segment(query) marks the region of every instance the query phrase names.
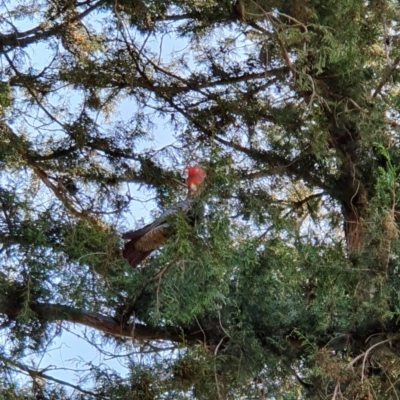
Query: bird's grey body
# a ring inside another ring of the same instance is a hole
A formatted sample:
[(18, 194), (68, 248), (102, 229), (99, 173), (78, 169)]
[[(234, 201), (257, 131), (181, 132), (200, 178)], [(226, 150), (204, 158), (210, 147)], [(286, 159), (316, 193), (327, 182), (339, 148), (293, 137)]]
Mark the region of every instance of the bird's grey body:
[(191, 210), (191, 199), (187, 198), (186, 199), (176, 204), (161, 215), (153, 222), (135, 231), (130, 231), (125, 233), (121, 238), (129, 240), (125, 245), (123, 252), (123, 256), (129, 263), (132, 267), (136, 267), (153, 251), (159, 248), (165, 244), (167, 240), (168, 218), (175, 212), (180, 211), (186, 214)]

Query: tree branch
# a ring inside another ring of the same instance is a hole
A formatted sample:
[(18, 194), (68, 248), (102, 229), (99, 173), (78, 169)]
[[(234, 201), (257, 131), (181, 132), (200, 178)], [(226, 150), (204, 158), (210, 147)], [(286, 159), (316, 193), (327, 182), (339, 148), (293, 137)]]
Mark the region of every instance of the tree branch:
[(260, 161), (269, 165), (273, 168), (266, 170), (259, 174), (259, 177), (264, 176), (269, 176), (286, 171), (305, 180), (307, 182), (313, 185), (320, 187), (328, 192), (332, 192), (332, 188), (331, 188), (319, 178), (312, 175), (304, 168), (300, 168), (299, 164), (305, 156), (299, 156), (292, 160), (289, 160), (279, 155), (272, 151), (258, 150), (248, 148), (232, 141), (226, 140), (218, 136), (214, 136), (215, 140), (222, 144), (245, 154), (255, 161)]
[(89, 215), (87, 210), (81, 211), (77, 210), (71, 203), (71, 202), (64, 194), (62, 189), (55, 185), (50, 181), (46, 172), (34, 161), (34, 157), (31, 157), (30, 153), (25, 149), (20, 139), (7, 124), (0, 122), (0, 129), (2, 129), (4, 133), (8, 134), (9, 138), (15, 149), (24, 161), (28, 167), (30, 167), (33, 171), (41, 180), (54, 194), (63, 204), (66, 209), (73, 215), (76, 217), (84, 219), (96, 226), (101, 226), (101, 223), (96, 219)]
[(378, 85), (372, 96), (372, 98), (376, 98), (381, 92), (384, 86), (390, 79), (393, 73), (397, 67), (400, 63), (400, 56), (398, 56), (394, 61), (392, 65), (386, 70), (382, 78), (382, 79)]
[[(272, 69), (260, 72), (248, 73), (244, 73), (240, 75), (214, 80), (210, 80), (206, 81), (202, 75), (194, 75), (184, 78), (167, 70), (159, 65), (140, 51), (129, 41), (127, 37), (123, 36), (127, 51), (136, 65), (138, 71), (141, 75), (144, 83), (137, 86), (160, 92), (164, 92), (173, 95), (181, 94), (192, 90), (197, 91), (204, 89), (244, 82), (263, 79), (264, 80), (268, 77), (274, 77), (283, 76), (288, 73), (290, 69), (285, 66)], [(141, 67), (138, 61), (147, 66), (151, 65), (155, 71), (175, 80), (175, 85), (166, 85), (162, 86), (154, 84), (154, 81), (150, 80), (147, 75)], [(122, 89), (125, 85), (118, 81), (118, 87)], [(132, 87), (131, 82), (125, 87)], [(144, 60), (138, 59), (141, 54)]]
[(84, 389), (79, 386), (53, 377), (43, 372), (45, 370), (38, 370), (30, 368), (25, 365), (21, 363), (6, 357), (0, 354), (0, 359), (1, 361), (29, 374), (32, 379), (38, 379), (36, 378), (48, 380), (62, 385), (67, 386), (84, 394), (90, 395), (95, 397), (99, 397), (96, 393)]
[[(47, 30), (44, 30), (40, 25), (32, 29), (22, 32), (16, 31), (12, 33), (8, 34), (4, 34), (0, 33), (0, 52), (7, 52), (13, 50), (16, 46), (21, 48), (56, 35), (68, 24), (80, 21), (93, 11), (105, 3), (105, 0), (99, 0), (80, 14), (76, 15), (69, 19), (67, 23), (58, 24)], [(4, 47), (10, 47), (10, 49), (4, 49)]]
[[(164, 340), (179, 343), (193, 343), (204, 340), (203, 336), (197, 332), (193, 333), (180, 330), (173, 328), (153, 328), (140, 323), (130, 323), (122, 324), (114, 318), (101, 314), (83, 310), (76, 308), (59, 304), (47, 303), (33, 303), (30, 308), (37, 316), (39, 320), (45, 322), (64, 321), (83, 325), (113, 336), (125, 337), (134, 339), (138, 341), (157, 340)], [(11, 319), (15, 319), (21, 311), (22, 306), (14, 299), (4, 294), (0, 296), (0, 314), (5, 314)]]

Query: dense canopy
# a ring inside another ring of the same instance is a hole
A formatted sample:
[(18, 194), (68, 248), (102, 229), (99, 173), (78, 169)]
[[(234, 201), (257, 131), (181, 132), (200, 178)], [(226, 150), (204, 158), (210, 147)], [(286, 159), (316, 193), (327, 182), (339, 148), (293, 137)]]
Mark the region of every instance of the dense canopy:
[[(261, 399), (398, 399), (400, 395), (400, 251), (398, 229), (400, 206), (400, 118), (400, 4), (393, 0), (168, 0), (2, 0), (0, 7), (0, 292), (0, 398), (11, 399)], [(178, 212), (170, 217), (171, 234), (166, 245), (133, 270), (122, 257), (122, 232), (137, 228), (186, 196), (181, 171), (192, 160), (206, 169), (207, 177), (201, 196), (206, 213), (194, 227)], [(36, 363), (59, 336), (86, 326), (87, 347), (95, 345), (99, 352), (112, 348), (126, 372), (86, 360), (75, 367), (77, 375), (55, 378), (53, 366)]]

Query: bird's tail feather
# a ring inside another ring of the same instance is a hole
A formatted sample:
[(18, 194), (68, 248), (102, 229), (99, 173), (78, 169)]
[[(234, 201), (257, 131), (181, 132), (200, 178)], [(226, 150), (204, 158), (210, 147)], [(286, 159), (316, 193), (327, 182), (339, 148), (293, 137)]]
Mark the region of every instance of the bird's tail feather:
[(133, 240), (127, 243), (126, 242), (123, 252), (123, 256), (133, 268), (136, 268), (145, 258), (149, 256), (152, 251), (152, 250), (144, 252), (140, 251), (135, 248), (135, 240)]

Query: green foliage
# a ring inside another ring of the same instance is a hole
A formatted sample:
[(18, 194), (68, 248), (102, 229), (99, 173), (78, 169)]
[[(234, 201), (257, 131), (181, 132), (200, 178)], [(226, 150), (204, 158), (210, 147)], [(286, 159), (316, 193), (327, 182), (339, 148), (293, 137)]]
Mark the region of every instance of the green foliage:
[(12, 102), (12, 92), (10, 86), (5, 82), (0, 82), (0, 113), (3, 114), (6, 108), (11, 106)]
[[(399, 21), (398, 3), (385, 0), (311, 0), (205, 1), (201, 0), (29, 1), (1, 5), (0, 38), (0, 331), (3, 337), (0, 359), (0, 399), (62, 399), (210, 399), (265, 398), (272, 399), (394, 399), (400, 397), (399, 366), (399, 199)], [(208, 175), (192, 206), (192, 219), (177, 211), (168, 218), (168, 241), (133, 271), (122, 257), (122, 231), (141, 227), (153, 211), (155, 216), (186, 196), (181, 173), (186, 163), (197, 160)], [(75, 359), (76, 381), (55, 382), (43, 365), (35, 364), (71, 326), (68, 322), (92, 328), (84, 333), (87, 343), (112, 358), (118, 358), (127, 373), (113, 370), (107, 364)]]

